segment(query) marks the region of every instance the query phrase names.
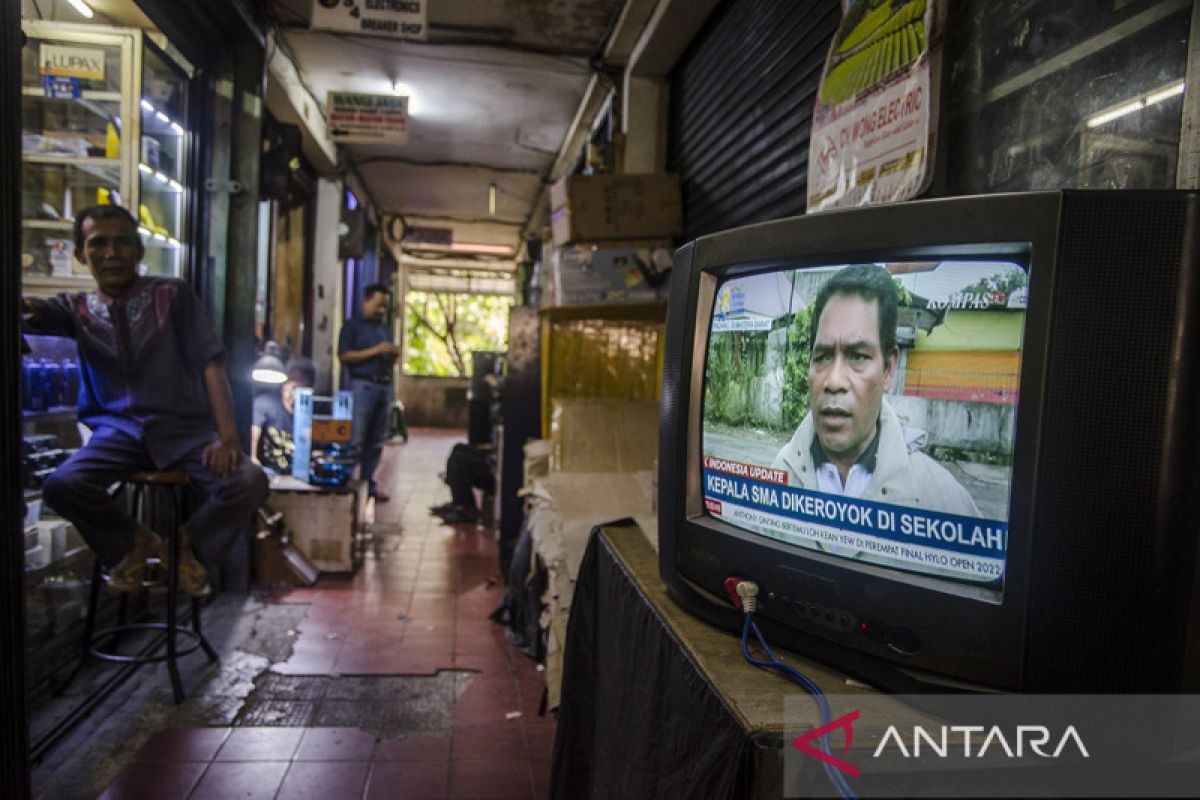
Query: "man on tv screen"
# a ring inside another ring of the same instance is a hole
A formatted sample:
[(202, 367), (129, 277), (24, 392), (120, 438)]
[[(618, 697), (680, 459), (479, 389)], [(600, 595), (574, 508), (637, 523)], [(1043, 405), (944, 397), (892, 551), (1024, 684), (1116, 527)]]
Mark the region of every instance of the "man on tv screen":
[(808, 371), (810, 409), (790, 441), (779, 452), (772, 467), (787, 471), (790, 485), (830, 493), (929, 510), (978, 517), (981, 513), (969, 494), (946, 469), (920, 451), (908, 448), (900, 420), (883, 395), (891, 388), (900, 352), (896, 342), (897, 306), (894, 282), (886, 270), (876, 265), (852, 265), (841, 270), (822, 287), (816, 298), (811, 325), (812, 352)]

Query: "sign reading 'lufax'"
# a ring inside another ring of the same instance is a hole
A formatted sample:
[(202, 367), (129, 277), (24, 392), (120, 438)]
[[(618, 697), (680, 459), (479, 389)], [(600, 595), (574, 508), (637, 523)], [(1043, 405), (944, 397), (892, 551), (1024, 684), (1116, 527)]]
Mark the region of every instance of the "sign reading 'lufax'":
[(311, 28), (410, 39), (427, 40), (427, 0), (313, 0)]

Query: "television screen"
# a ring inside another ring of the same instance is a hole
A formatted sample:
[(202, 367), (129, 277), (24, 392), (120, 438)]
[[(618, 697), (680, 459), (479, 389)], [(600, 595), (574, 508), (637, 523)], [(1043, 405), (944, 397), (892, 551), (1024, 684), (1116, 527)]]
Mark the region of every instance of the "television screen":
[(702, 495), (706, 513), (746, 532), (846, 561), (973, 584), (999, 598), (1005, 575), (1014, 439), (1027, 294), (1027, 270), (1015, 261), (945, 260), (771, 268), (755, 273), (741, 270), (718, 286), (711, 315), (704, 371), (702, 423)]

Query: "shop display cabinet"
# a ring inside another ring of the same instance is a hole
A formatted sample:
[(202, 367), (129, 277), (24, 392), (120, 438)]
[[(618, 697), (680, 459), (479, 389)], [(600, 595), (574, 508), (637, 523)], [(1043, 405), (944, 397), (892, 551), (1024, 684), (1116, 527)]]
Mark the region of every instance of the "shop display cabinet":
[(23, 22), (27, 39), (22, 55), (22, 277), (25, 294), (36, 295), (86, 288), (92, 284), (88, 269), (73, 258), (73, 214), (88, 206), (109, 203), (124, 206), (137, 218), (146, 253), (142, 267), (145, 274), (181, 277), (191, 236), (185, 225), (190, 194), (188, 159), (191, 147), (187, 96), (192, 67), (160, 48), (141, 30), (35, 21)]

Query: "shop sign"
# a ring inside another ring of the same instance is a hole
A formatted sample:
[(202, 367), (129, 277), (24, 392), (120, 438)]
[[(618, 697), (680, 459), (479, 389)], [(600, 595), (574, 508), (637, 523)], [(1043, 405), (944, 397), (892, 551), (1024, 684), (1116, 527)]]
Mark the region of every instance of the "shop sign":
[(933, 89), (939, 82), (941, 49), (929, 46), (940, 11), (941, 0), (910, 0), (906, 2), (882, 2), (878, 0), (843, 0), (844, 16), (830, 46), (814, 108), (809, 157), (807, 210), (886, 203), (910, 199), (926, 189), (932, 176), (932, 135), (936, 131), (937, 109)]
[(39, 48), (39, 69), (42, 76), (55, 76), (70, 77), (94, 80), (103, 80), (105, 76), (105, 53), (102, 49), (85, 48), (57, 45), (41, 44)]
[(313, 0), (311, 22), (310, 27), (315, 30), (331, 30), (409, 39), (427, 40), (427, 0)]
[(78, 78), (43, 75), (42, 80), (44, 93), (47, 98), (59, 99), (80, 98), (80, 82)]
[(336, 143), (391, 144), (403, 144), (407, 143), (408, 97), (385, 94), (370, 94), (347, 92), (329, 92), (327, 96), (327, 125), (331, 140)]

